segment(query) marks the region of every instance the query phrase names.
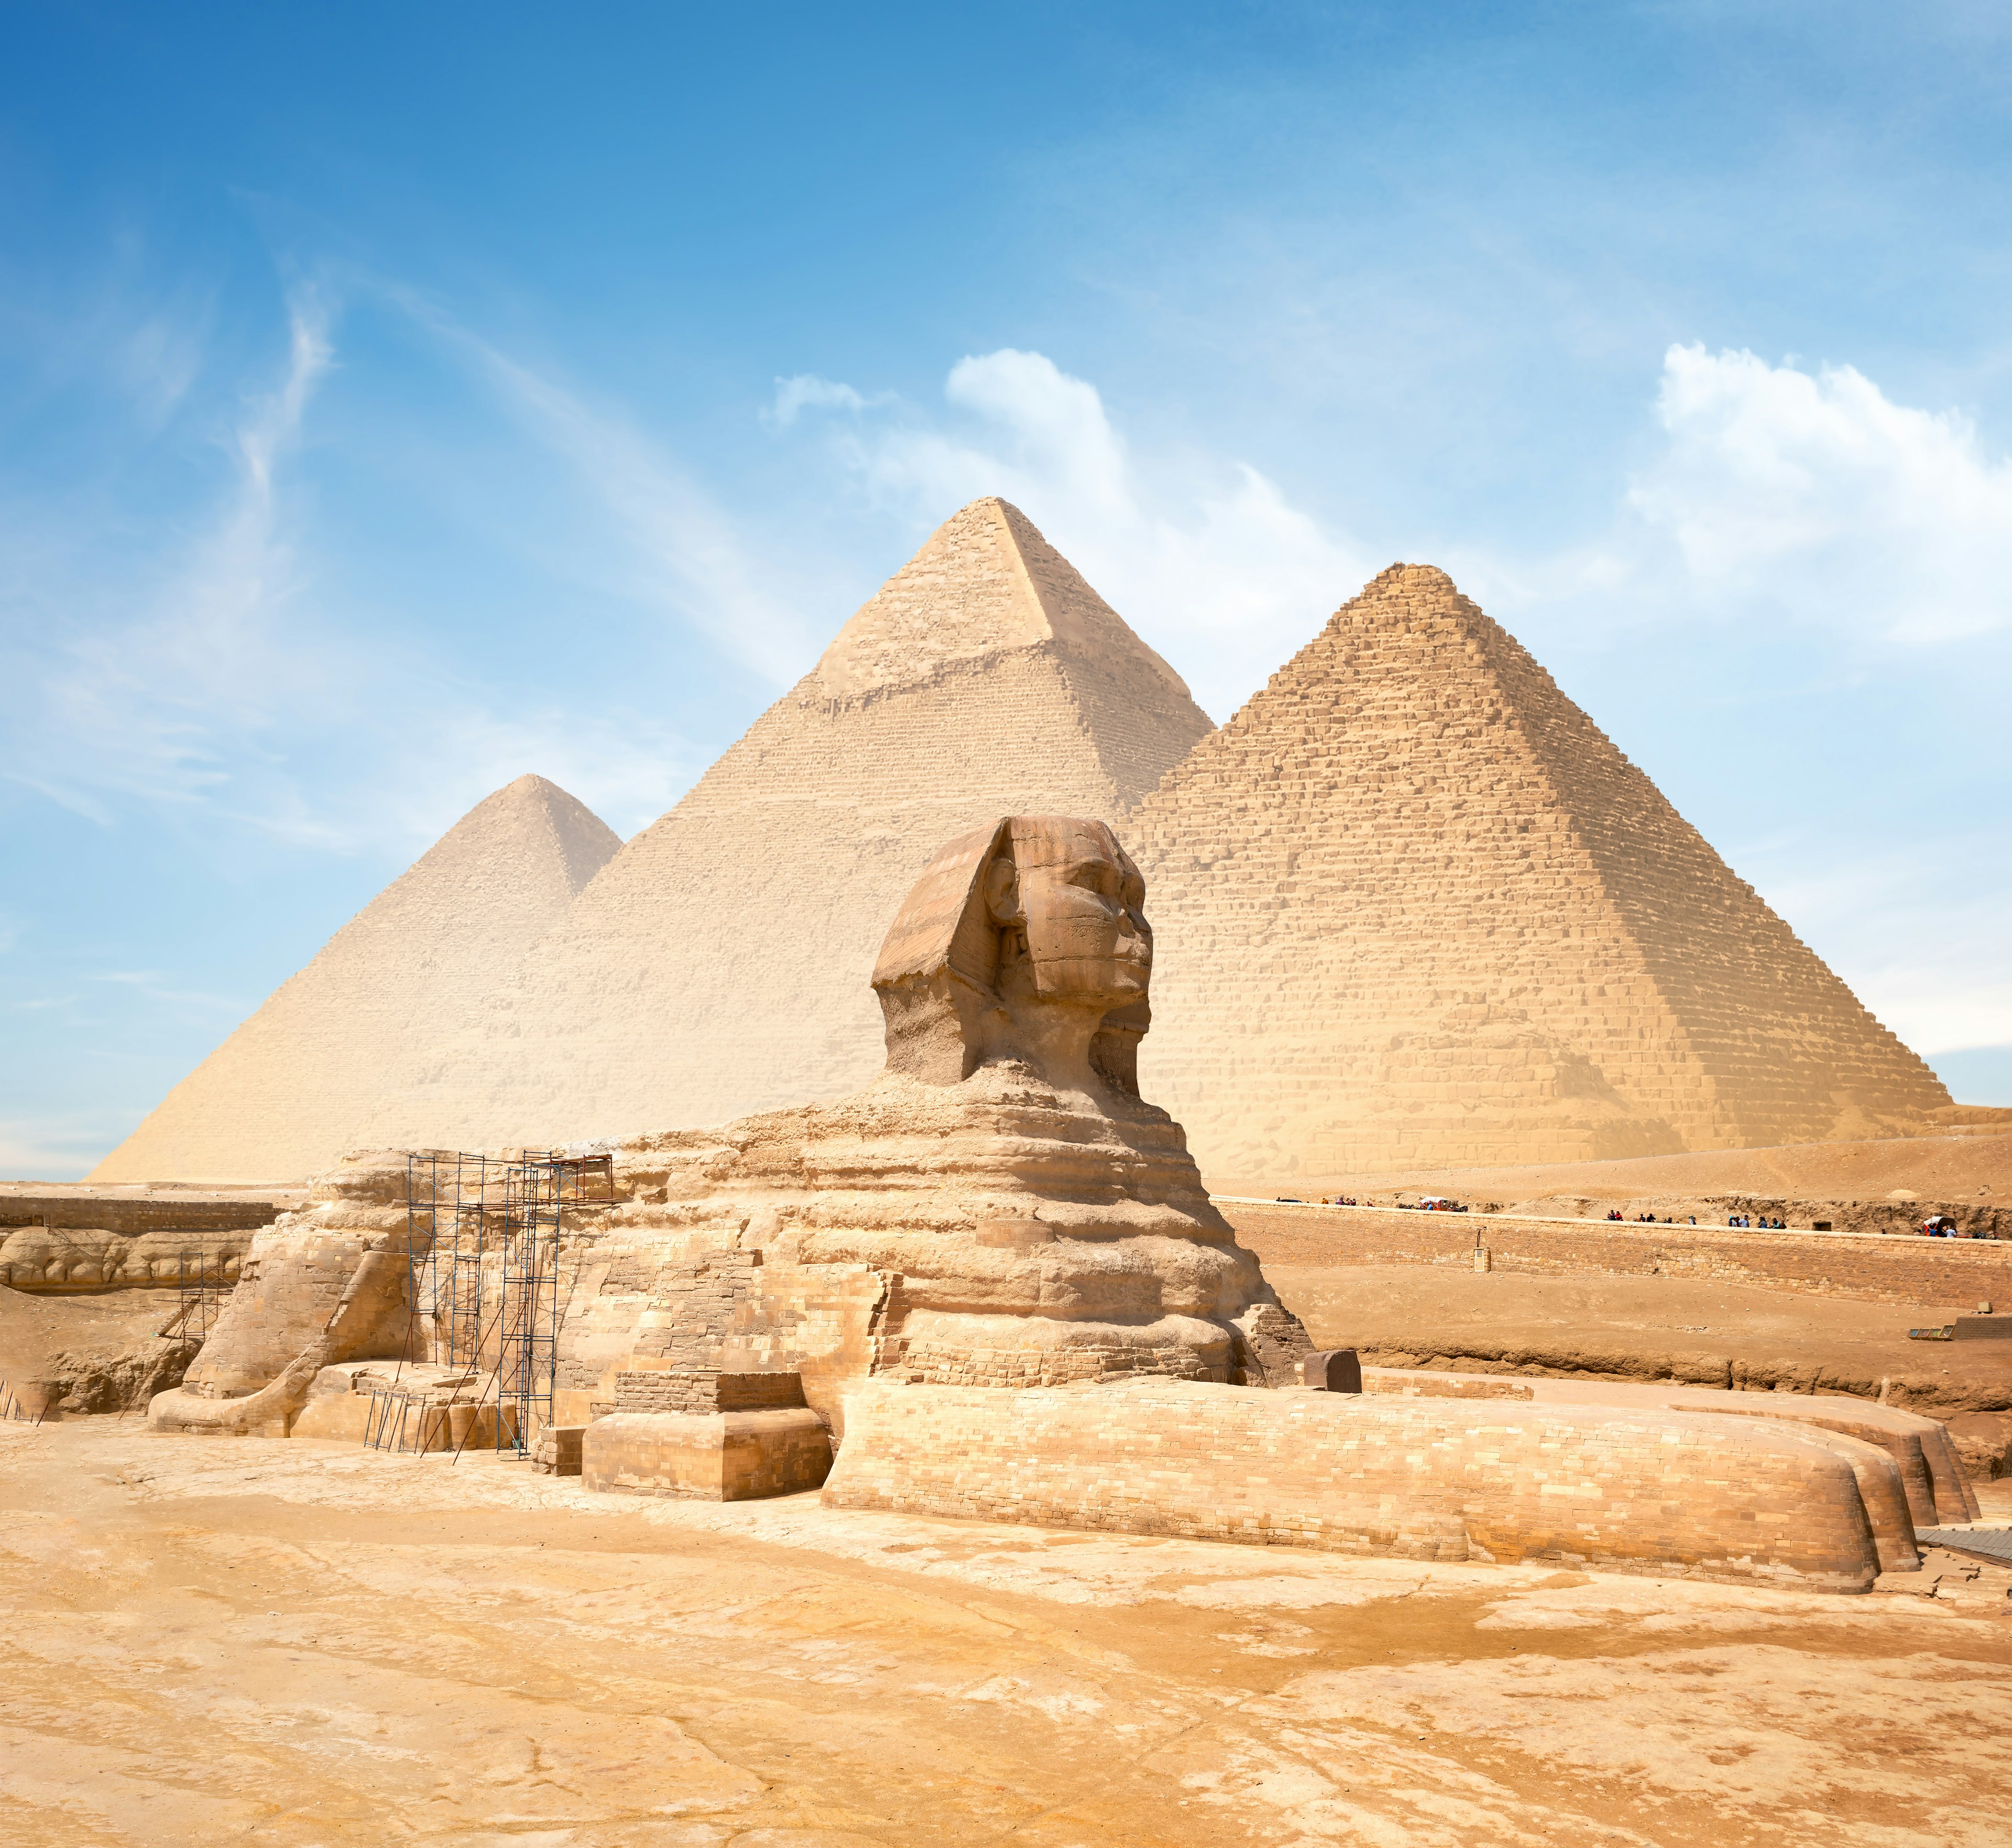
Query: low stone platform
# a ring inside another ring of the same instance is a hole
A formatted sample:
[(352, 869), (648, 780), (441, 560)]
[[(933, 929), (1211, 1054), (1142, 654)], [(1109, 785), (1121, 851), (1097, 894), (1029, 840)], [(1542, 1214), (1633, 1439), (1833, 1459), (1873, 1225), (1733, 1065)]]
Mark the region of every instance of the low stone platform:
[(1007, 1392), (873, 1382), (850, 1396), (845, 1443), (823, 1493), (826, 1505), (1442, 1561), (1550, 1561), (1581, 1568), (1847, 1592), (1869, 1590), (1883, 1563), (1859, 1479), (1876, 1485), (1881, 1527), (1906, 1517), (1898, 1467), (1874, 1445), (1778, 1421), (1678, 1411), (1289, 1390), (1261, 1392), (1201, 1383), (1157, 1382)]
[(614, 1414), (586, 1426), (582, 1442), (580, 1475), (585, 1488), (605, 1492), (721, 1501), (748, 1500), (814, 1490), (824, 1483), (833, 1464), (830, 1433), (815, 1411), (802, 1408), (716, 1413), (643, 1412)]
[(794, 1371), (701, 1367), (626, 1370), (618, 1374), (616, 1409), (585, 1426), (580, 1439), (578, 1473), (588, 1489), (686, 1499), (738, 1501), (805, 1492), (821, 1486), (832, 1467), (831, 1434), (822, 1416), (806, 1406), (801, 1375)]

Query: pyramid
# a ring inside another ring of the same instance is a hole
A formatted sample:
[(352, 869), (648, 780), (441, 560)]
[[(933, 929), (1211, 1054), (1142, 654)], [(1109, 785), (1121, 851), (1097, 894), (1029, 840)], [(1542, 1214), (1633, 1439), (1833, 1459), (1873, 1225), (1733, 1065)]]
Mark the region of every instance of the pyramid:
[(865, 976), (901, 901), (941, 843), (1004, 813), (1053, 812), (1115, 820), (1211, 729), (1183, 683), (1010, 504), (986, 498), (958, 512), (844, 625), (813, 669), (771, 707), (673, 809), (622, 849), (498, 993), (383, 1106), (363, 1138), (465, 1147), (553, 1143), (722, 1120), (847, 1093), (871, 1080), (883, 1064), (882, 1022)]
[(1384, 572), (1125, 819), (1119, 829), (1146, 876), (1157, 940), (1154, 1030), (1141, 1051), (1141, 1090), (1180, 1119), (1211, 1179), (1358, 1173), (1411, 1166), (1588, 1159), (1811, 1140), (1913, 1126), (1949, 1098), (1939, 1083), (1724, 862), (1519, 645), (1432, 566), (1397, 565)]
[(173, 1091), (88, 1177), (93, 1181), (304, 1179), (329, 1166), (376, 1109), (388, 1076), (406, 1071), (447, 1022), (457, 1020), (559, 916), (620, 845), (619, 837), (573, 797), (542, 777), (528, 774), (484, 799), (342, 929)]

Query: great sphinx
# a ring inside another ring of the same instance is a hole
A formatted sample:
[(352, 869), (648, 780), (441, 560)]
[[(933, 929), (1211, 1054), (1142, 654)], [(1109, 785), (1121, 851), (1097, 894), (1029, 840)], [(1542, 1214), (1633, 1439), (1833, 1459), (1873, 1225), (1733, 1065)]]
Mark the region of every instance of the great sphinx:
[[(586, 1225), (570, 1254), (553, 1415), (564, 1425), (665, 1401), (665, 1375), (798, 1372), (808, 1406), (840, 1432), (849, 1386), (876, 1373), (934, 1384), (1044, 1386), (1143, 1375), (1272, 1388), (1291, 1382), (1309, 1341), (1208, 1197), (1178, 1125), (1137, 1094), (1137, 1044), (1149, 1026), (1152, 941), (1140, 874), (1106, 824), (1093, 820), (1026, 815), (992, 822), (944, 845), (925, 869), (891, 924), (872, 977), (885, 1019), (886, 1066), (876, 1083), (840, 1101), (764, 1114), (711, 1130), (675, 1130), (613, 1142), (618, 1203)], [(309, 1207), (259, 1236), (240, 1290), (180, 1391), (156, 1401), (155, 1422), (177, 1429), (284, 1430), (330, 1369), (373, 1357), (427, 1360), (438, 1332), (399, 1291), (414, 1261), (399, 1187), (401, 1151), (351, 1156), (314, 1185)]]
[(700, 1290), (669, 1286), (669, 1272), (705, 1262), (721, 1290), (740, 1261), (751, 1281), (717, 1346), (729, 1365), (797, 1367), (808, 1401), (841, 1431), (849, 1386), (874, 1374), (933, 1385), (1049, 1386), (1144, 1375), (1270, 1388), (1289, 1384), (1311, 1343), (1208, 1197), (1177, 1123), (1138, 1095), (1137, 1044), (1149, 1026), (1152, 940), (1139, 871), (1102, 822), (1040, 816), (1005, 818), (951, 840), (926, 866), (889, 929), (872, 977), (886, 1025), (886, 1066), (875, 1083), (843, 1100), (756, 1116), (712, 1132), (676, 1132), (623, 1143), (618, 1159), (634, 1201), (610, 1221), (598, 1286), (576, 1293), (561, 1355), (562, 1417), (621, 1404), (625, 1376), (701, 1356), (722, 1325)]
[[(1138, 1095), (1137, 1048), (1149, 1029), (1153, 944), (1140, 872), (1103, 822), (1039, 815), (1004, 818), (948, 842), (925, 869), (889, 928), (872, 978), (884, 1014), (886, 1065), (872, 1084), (839, 1100), (611, 1143), (615, 1199), (574, 1225), (566, 1243), (548, 1436), (573, 1435), (588, 1486), (633, 1493), (737, 1497), (822, 1486), (826, 1504), (1452, 1560), (1546, 1560), (1605, 1568), (1857, 1591), (1916, 1559), (1907, 1471), (1932, 1422), (1813, 1398), (1807, 1415), (1729, 1416), (1705, 1403), (1471, 1396), (1386, 1379), (1371, 1393), (1325, 1391), (1300, 1375), (1311, 1343), (1209, 1198), (1177, 1123)], [(183, 1390), (154, 1401), (158, 1428), (355, 1435), (355, 1390), (376, 1355), (430, 1359), (441, 1331), (409, 1284), (423, 1267), (397, 1186), (403, 1154), (355, 1156), (316, 1183), (312, 1204), (255, 1240), (240, 1285)]]

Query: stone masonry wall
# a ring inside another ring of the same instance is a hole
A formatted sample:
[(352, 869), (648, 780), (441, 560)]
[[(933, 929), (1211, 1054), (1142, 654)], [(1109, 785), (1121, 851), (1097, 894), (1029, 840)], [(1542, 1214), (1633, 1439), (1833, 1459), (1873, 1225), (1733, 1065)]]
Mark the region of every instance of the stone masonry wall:
[(675, 1413), (705, 1416), (719, 1413), (801, 1408), (804, 1404), (800, 1375), (793, 1372), (754, 1372), (685, 1368), (671, 1372), (624, 1370), (616, 1374), (614, 1409), (619, 1413)]
[(251, 1232), (273, 1222), (282, 1206), (280, 1198), (190, 1199), (169, 1195), (139, 1197), (117, 1193), (70, 1190), (55, 1194), (0, 1193), (0, 1229), (45, 1226), (53, 1229), (92, 1229), (129, 1238), (180, 1233)]

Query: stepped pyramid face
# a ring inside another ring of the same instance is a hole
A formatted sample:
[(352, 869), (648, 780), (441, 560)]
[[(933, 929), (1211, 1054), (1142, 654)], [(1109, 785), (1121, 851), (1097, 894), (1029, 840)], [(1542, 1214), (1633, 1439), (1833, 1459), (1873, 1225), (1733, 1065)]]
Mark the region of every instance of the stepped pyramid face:
[(449, 1022), (460, 1018), (555, 922), (621, 845), (618, 837), (573, 796), (542, 777), (526, 775), (483, 801), (343, 929), (181, 1083), (91, 1176), (91, 1180), (301, 1179), (329, 1167), (376, 1109), (387, 1081), (406, 1070)]
[(1056, 813), (1115, 821), (1211, 729), (1181, 680), (1009, 504), (984, 498), (957, 513), (845, 624), (814, 669), (765, 712), (674, 809), (623, 848), (466, 1031), (384, 1105), (371, 1135), (463, 1147), (554, 1143), (730, 1119), (773, 1107), (839, 1096), (872, 1079), (884, 1060), (881, 1021), (869, 979), (881, 940), (906, 893), (940, 844), (1004, 813)]
[(1918, 1122), (1947, 1093), (1688, 825), (1515, 641), (1431, 566), (1397, 565), (1383, 573), (1129, 816), (1119, 829), (1145, 875), (1157, 941), (1154, 1029), (1141, 1047), (1141, 1090), (1184, 1122), (1204, 1169), (1218, 1181), (1436, 1165), (1583, 1159), (1814, 1140)]

